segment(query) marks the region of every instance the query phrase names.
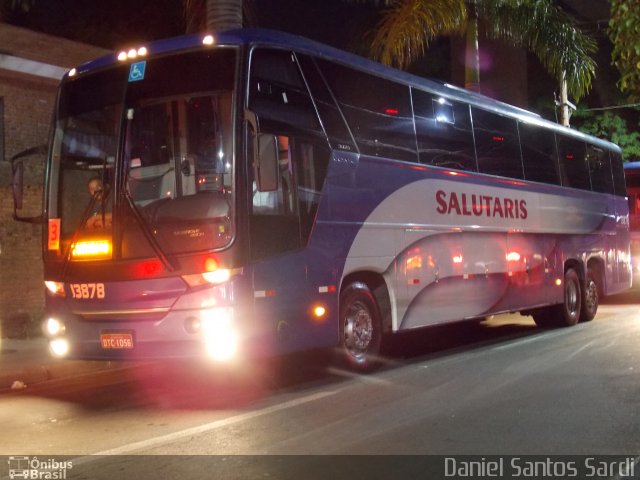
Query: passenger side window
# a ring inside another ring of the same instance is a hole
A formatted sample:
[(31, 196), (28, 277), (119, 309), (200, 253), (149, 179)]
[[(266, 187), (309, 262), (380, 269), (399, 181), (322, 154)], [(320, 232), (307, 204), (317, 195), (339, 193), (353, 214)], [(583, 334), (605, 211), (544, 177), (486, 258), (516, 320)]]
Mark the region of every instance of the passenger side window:
[(610, 152), (610, 158), (611, 162), (615, 194), (623, 197), (627, 195), (627, 191), (625, 179), (625, 175), (623, 165), (623, 161), (620, 153), (616, 152)]
[(249, 107), (269, 130), (280, 132), (302, 132), (324, 138), (324, 133), (319, 122), (316, 112), (297, 64), (294, 54), (286, 50), (254, 49), (252, 53), (250, 79)]
[(424, 164), (448, 168), (472, 171), (477, 171), (476, 165), (472, 132), (468, 106), (442, 98), (420, 90), (412, 89), (419, 161)]
[(319, 205), (329, 162), (329, 150), (318, 142), (284, 135), (275, 135), (278, 159), (277, 172), (277, 187), (271, 191), (260, 191), (254, 178), (252, 197), (252, 213), (250, 217), (251, 245), (252, 258), (255, 260), (295, 250), (304, 246), (308, 243)]
[(591, 190), (591, 184), (589, 176), (589, 172), (586, 161), (586, 150), (584, 142), (576, 139), (564, 136), (559, 136), (558, 141), (559, 157), (559, 161), (562, 183), (563, 186), (587, 190)]
[(587, 144), (587, 160), (590, 174), (592, 190), (596, 192), (613, 194), (614, 192), (613, 180), (609, 156), (609, 152), (593, 145)]
[(519, 179), (523, 179), (523, 169), (516, 120), (480, 109), (472, 107), (472, 117), (479, 171), (483, 173)]
[(302, 140), (293, 140), (293, 153), (294, 169), (297, 181), (297, 188), (298, 208), (300, 219), (300, 228), (301, 244), (306, 246), (310, 237), (321, 200), (329, 162), (329, 153), (328, 149), (313, 143)]
[(408, 86), (397, 83), (363, 72), (322, 60), (317, 60), (320, 68), (339, 104), (361, 152), (370, 155), (416, 162), (416, 147), (413, 117)]
[[(259, 132), (247, 131), (248, 154), (252, 157), (255, 144), (271, 149), (270, 159), (277, 155), (276, 172), (260, 172), (265, 176), (267, 188), (260, 189), (254, 178), (252, 183), (250, 225), (251, 257), (256, 260), (298, 249), (306, 245), (310, 236), (320, 200), (329, 162), (330, 152), (326, 145), (326, 137), (295, 55), (290, 51), (258, 48), (253, 50), (251, 60), (249, 99), (249, 109), (257, 116)], [(330, 108), (330, 100), (321, 92), (326, 107)], [(273, 162), (265, 162), (265, 166), (273, 166)], [(254, 142), (254, 135), (258, 135), (258, 142)]]
[(560, 180), (558, 168), (558, 159), (555, 135), (553, 131), (523, 122), (519, 122), (519, 129), (520, 141), (524, 170), (524, 178), (527, 180), (545, 183), (555, 185), (560, 185)]
[(314, 61), (311, 57), (296, 54), (319, 114), (324, 128), (328, 137), (331, 147), (335, 149), (356, 152), (357, 150), (351, 133), (344, 119)]

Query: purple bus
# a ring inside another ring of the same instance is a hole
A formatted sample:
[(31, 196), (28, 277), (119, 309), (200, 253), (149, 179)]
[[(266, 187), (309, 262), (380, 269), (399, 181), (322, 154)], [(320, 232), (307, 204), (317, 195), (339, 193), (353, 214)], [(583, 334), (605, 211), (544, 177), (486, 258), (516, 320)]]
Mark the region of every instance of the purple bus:
[(398, 332), (507, 312), (530, 314), (538, 325), (571, 325), (594, 318), (600, 297), (630, 288), (629, 217), (621, 152), (617, 146), (547, 121), (532, 113), (449, 85), (419, 78), (302, 38), (263, 30), (238, 30), (215, 35), (183, 37), (142, 46), (90, 62), (70, 71), (60, 83), (46, 170), (43, 248), (46, 285), (46, 327), (55, 355), (85, 359), (116, 359), (208, 356), (223, 361), (333, 346), (353, 368), (365, 370), (377, 364), (387, 339)]
[(640, 161), (626, 162), (624, 166), (626, 182), (628, 194), (631, 243), (631, 250), (634, 290), (640, 286)]

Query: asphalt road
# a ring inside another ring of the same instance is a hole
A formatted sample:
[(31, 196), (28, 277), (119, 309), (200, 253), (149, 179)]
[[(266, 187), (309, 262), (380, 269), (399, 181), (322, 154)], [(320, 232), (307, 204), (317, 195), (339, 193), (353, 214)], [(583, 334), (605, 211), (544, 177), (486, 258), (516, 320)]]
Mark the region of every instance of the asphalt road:
[[(278, 465), (292, 463), (291, 456), (362, 455), (469, 455), (488, 456), (525, 455), (620, 455), (638, 458), (640, 444), (640, 295), (631, 294), (613, 299), (601, 306), (595, 321), (570, 328), (545, 330), (537, 329), (530, 318), (513, 315), (497, 316), (480, 324), (447, 326), (396, 339), (387, 367), (363, 377), (331, 366), (321, 354), (299, 355), (243, 368), (225, 370), (205, 365), (146, 363), (129, 368), (45, 383), (26, 390), (0, 395), (0, 455), (70, 456), (78, 465), (93, 465), (84, 478), (113, 478), (115, 471), (131, 473), (147, 464), (134, 455), (153, 455), (153, 465), (163, 471), (170, 465), (186, 475), (218, 473), (214, 478), (280, 478), (254, 459), (259, 455)], [(338, 458), (330, 463), (351, 478), (374, 478), (380, 467), (371, 456), (365, 462), (371, 473), (365, 477), (353, 476), (345, 457), (300, 457), (296, 478), (313, 478), (315, 458)], [(167, 456), (217, 455), (215, 465), (186, 457)]]

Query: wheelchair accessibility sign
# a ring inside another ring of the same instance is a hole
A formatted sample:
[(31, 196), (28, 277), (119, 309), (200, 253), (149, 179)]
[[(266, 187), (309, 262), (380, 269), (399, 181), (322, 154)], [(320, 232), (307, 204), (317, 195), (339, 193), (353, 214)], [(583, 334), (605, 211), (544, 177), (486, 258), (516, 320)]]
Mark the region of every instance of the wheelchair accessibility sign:
[(130, 69), (128, 81), (131, 82), (143, 80), (145, 73), (146, 61), (142, 61), (131, 64)]

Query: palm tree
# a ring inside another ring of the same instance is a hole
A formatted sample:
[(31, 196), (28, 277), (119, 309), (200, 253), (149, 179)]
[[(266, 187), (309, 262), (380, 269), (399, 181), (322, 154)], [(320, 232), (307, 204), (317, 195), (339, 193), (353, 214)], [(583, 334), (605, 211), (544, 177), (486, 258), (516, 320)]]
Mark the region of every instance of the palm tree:
[(216, 32), (222, 31), (234, 28), (241, 28), (243, 25), (243, 0), (183, 0), (183, 4), (187, 28), (187, 33), (193, 33), (201, 31)]
[(20, 13), (26, 13), (33, 7), (37, 0), (0, 0), (0, 21), (10, 18), (13, 14)]
[(466, 34), (465, 88), (478, 91), (480, 86), (478, 41), (480, 30), (489, 38), (503, 41), (515, 47), (525, 48), (537, 56), (543, 66), (560, 83), (561, 123), (568, 126), (568, 93), (578, 100), (590, 90), (596, 65), (591, 56), (596, 50), (596, 42), (578, 30), (570, 18), (550, 0), (371, 0), (383, 3), (386, 7), (379, 23), (373, 33), (370, 51), (373, 57), (386, 64), (404, 68), (423, 55), (431, 40), (437, 37)]

